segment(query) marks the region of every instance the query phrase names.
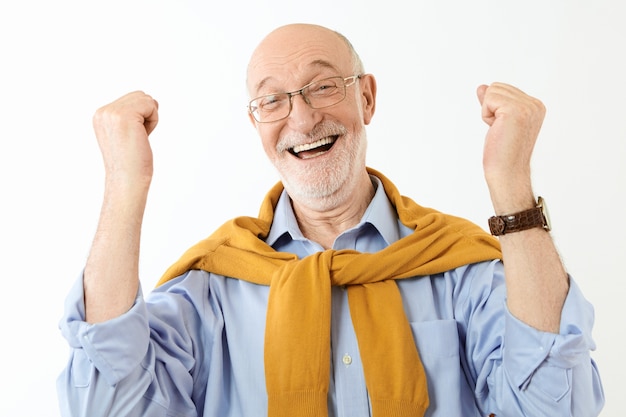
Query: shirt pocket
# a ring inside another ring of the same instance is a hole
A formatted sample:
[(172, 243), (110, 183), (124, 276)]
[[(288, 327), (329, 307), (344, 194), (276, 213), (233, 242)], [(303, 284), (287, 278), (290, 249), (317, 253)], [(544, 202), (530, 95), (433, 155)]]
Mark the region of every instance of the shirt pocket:
[(431, 320), (433, 321), (415, 322), (410, 323), (416, 345), (422, 361), (426, 358), (434, 360), (441, 358), (459, 357), (459, 339), (456, 320)]
[(457, 324), (455, 320), (433, 320), (435, 321), (414, 322), (410, 323), (414, 339), (427, 376), (430, 405), (427, 416), (443, 416), (472, 415), (470, 409), (473, 408), (471, 390), (463, 376), (460, 358)]

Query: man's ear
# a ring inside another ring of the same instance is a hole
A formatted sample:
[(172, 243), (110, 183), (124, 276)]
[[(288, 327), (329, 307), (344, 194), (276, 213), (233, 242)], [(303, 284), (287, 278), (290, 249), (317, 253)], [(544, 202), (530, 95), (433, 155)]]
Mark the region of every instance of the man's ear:
[(360, 80), (361, 93), (363, 116), (363, 120), (365, 125), (369, 124), (373, 116), (375, 111), (376, 95), (376, 81), (373, 75), (369, 74), (364, 74)]
[(252, 125), (256, 130), (257, 127), (257, 123), (252, 114), (248, 110), (247, 114), (250, 121)]

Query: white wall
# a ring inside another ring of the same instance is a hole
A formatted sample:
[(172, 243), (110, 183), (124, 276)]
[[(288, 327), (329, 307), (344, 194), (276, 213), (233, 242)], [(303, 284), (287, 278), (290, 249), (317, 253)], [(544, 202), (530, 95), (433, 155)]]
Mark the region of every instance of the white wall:
[(341, 31), (353, 41), (369, 72), (376, 74), (379, 86), (378, 110), (370, 129), (370, 165), (386, 173), (405, 194), (426, 205), (467, 217), (484, 226), (492, 211), (480, 168), (484, 131), (474, 90), (479, 83), (509, 82), (542, 99), (549, 109), (534, 157), (535, 190), (549, 202), (556, 242), (568, 267), (596, 308), (596, 358), (604, 380), (608, 400), (603, 416), (623, 416), (626, 412), (620, 379), (626, 372), (623, 357), (624, 326), (621, 311), (626, 284), (619, 266), (626, 256), (624, 212), (626, 140), (626, 66), (623, 61), (626, 37), (626, 8), (620, 0), (498, 1), (356, 1), (322, 0), (310, 3), (261, 0), (246, 5), (236, 2), (171, 1), (38, 1), (4, 2), (0, 8), (0, 223), (2, 299), (0, 309), (3, 355), (0, 383), (0, 416), (56, 416), (55, 379), (66, 361), (68, 349), (57, 328), (65, 295), (84, 264), (95, 227), (102, 193), (102, 164), (91, 126), (91, 116), (98, 107), (133, 89), (146, 90), (161, 102), (160, 125), (152, 136), (155, 155), (155, 175), (144, 227), (141, 274), (144, 287), (150, 289), (164, 269), (188, 247), (234, 215), (255, 215), (264, 192), (277, 180), (245, 115), (244, 71), (250, 52), (260, 38), (275, 26), (296, 21), (319, 23)]

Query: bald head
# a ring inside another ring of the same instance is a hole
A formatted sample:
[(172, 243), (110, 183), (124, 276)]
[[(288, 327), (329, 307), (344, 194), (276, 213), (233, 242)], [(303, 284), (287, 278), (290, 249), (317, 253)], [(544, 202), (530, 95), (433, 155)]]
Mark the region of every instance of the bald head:
[(307, 24), (290, 24), (278, 28), (271, 32), (262, 40), (253, 53), (247, 69), (247, 82), (248, 90), (251, 96), (258, 95), (272, 83), (296, 81), (297, 75), (314, 72), (323, 69), (334, 71), (334, 75), (342, 75), (346, 76), (363, 73), (363, 67), (359, 57), (348, 39), (339, 33), (319, 25)]

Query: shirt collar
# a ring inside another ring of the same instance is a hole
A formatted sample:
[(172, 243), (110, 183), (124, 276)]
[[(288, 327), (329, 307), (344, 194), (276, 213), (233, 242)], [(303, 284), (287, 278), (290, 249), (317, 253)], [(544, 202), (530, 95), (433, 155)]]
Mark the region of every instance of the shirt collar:
[[(390, 245), (400, 238), (400, 233), (397, 212), (387, 197), (381, 182), (377, 177), (370, 175), (372, 182), (376, 189), (375, 194), (360, 221), (352, 230), (361, 228), (367, 225), (371, 225), (385, 241), (386, 245)], [(292, 240), (306, 240), (299, 228), (294, 212), (290, 203), (290, 198), (284, 189), (276, 206), (272, 226), (266, 240), (267, 245), (273, 246), (279, 238), (286, 234), (290, 236)]]

